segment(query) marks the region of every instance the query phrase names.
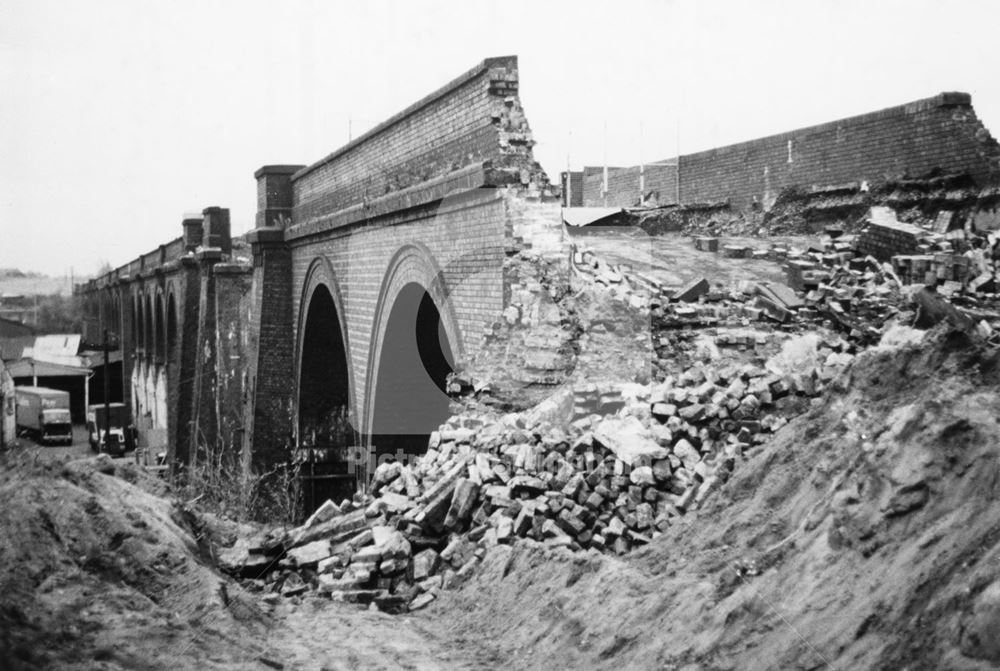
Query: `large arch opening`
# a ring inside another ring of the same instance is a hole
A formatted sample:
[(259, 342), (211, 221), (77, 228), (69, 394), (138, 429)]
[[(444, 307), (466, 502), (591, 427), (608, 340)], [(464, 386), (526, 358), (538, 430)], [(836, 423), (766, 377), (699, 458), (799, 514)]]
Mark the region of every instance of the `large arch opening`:
[(403, 462), (426, 452), (429, 435), (449, 416), (449, 401), (446, 391), (447, 375), (453, 371), (454, 361), (451, 347), (438, 309), (429, 293), (416, 282), (404, 286), (396, 298), (388, 318), (379, 357), (377, 380), (374, 392), (371, 434), (377, 460), (389, 455)]
[(303, 470), (303, 495), (306, 512), (310, 512), (328, 498), (338, 502), (353, 495), (357, 486), (357, 473), (352, 466), (357, 463), (352, 452), (358, 444), (358, 436), (350, 410), (350, 391), (347, 353), (336, 306), (330, 291), (321, 284), (314, 291), (308, 305), (302, 341), (298, 397), (298, 440), (300, 448), (308, 448), (309, 459)]

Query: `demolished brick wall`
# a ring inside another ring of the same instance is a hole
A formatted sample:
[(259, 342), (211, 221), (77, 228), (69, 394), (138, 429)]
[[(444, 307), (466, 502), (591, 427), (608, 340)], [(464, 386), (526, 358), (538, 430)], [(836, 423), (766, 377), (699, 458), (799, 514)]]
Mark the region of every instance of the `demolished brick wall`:
[[(903, 105), (723, 147), (680, 156), (679, 193), (676, 186), (658, 186), (658, 177), (648, 177), (646, 191), (660, 189), (660, 204), (679, 202), (687, 204), (727, 201), (736, 214), (755, 209), (770, 210), (783, 189), (866, 181), (874, 185), (902, 177), (921, 177), (934, 170), (969, 175), (979, 187), (995, 183), (1000, 176), (1000, 146), (976, 116), (969, 94), (949, 92)], [(607, 205), (634, 206), (638, 201), (638, 166), (609, 169), (610, 192)], [(584, 169), (584, 205), (603, 205), (601, 197), (602, 168)], [(668, 175), (674, 166), (656, 166)], [(619, 190), (619, 181), (628, 184), (628, 190)], [(631, 197), (618, 197), (625, 192)]]
[(634, 207), (648, 200), (661, 205), (677, 202), (677, 166), (665, 160), (658, 163), (642, 166), (608, 168), (607, 198), (603, 195), (604, 184), (603, 167), (584, 167), (582, 181), (583, 194), (581, 205), (587, 207)]

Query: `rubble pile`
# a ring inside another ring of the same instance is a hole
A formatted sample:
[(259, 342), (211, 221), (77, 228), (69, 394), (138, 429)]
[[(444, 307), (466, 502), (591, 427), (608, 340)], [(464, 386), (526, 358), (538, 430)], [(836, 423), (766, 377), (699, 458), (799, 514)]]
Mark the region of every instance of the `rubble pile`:
[[(715, 209), (707, 216), (683, 218), (681, 227), (674, 227), (689, 235), (708, 236), (745, 236), (810, 235), (829, 225), (837, 225), (849, 232), (857, 232), (866, 226), (869, 208), (883, 206), (896, 210), (905, 221), (920, 226), (940, 223), (939, 218), (943, 213), (946, 218), (972, 222), (981, 230), (996, 229), (1000, 221), (1000, 189), (995, 186), (979, 187), (969, 175), (932, 173), (918, 178), (898, 178), (875, 184), (862, 181), (838, 184), (785, 188), (771, 201), (766, 200), (747, 212), (740, 212), (726, 205)], [(643, 213), (636, 213), (643, 221)]]
[(377, 466), (369, 492), (338, 504), (328, 501), (301, 527), (242, 540), (219, 555), (221, 568), (274, 595), (295, 596), (310, 590), (349, 602), (372, 603), (388, 613), (419, 609), (470, 574), (491, 547), (524, 539), (555, 547), (620, 554), (650, 542), (684, 514), (698, 507), (719, 483), (726, 481), (744, 453), (763, 443), (791, 417), (801, 412), (853, 360), (846, 340), (824, 341), (813, 335), (786, 342), (785, 350), (764, 366), (700, 364), (656, 384), (583, 385), (563, 390), (527, 412), (503, 414), (471, 411), (453, 418), (430, 436), (427, 452), (411, 463), (392, 461)]
[[(839, 227), (829, 227), (821, 248), (798, 250), (776, 245), (765, 251), (768, 259), (784, 262), (787, 286), (771, 283), (746, 283), (726, 291), (713, 291), (704, 278), (678, 289), (662, 288), (659, 303), (654, 300), (650, 307), (660, 329), (687, 329), (764, 320), (798, 331), (825, 325), (841, 332), (860, 347), (874, 343), (883, 332), (886, 323), (914, 307), (912, 284), (924, 284), (973, 315), (982, 336), (988, 337), (1000, 330), (1000, 297), (997, 293), (996, 260), (991, 250), (1000, 250), (1000, 234), (977, 235), (960, 230), (943, 234), (898, 221), (891, 209), (876, 207), (870, 213), (869, 226), (858, 235), (844, 235)], [(719, 249), (714, 238), (695, 238), (696, 250)], [(741, 255), (730, 250), (727, 255), (744, 258), (762, 253), (747, 247)]]

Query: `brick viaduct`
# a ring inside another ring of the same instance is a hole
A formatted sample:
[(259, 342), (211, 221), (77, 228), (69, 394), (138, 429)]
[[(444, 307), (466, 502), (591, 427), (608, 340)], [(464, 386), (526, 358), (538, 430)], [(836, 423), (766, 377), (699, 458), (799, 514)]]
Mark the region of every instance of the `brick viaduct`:
[(504, 274), (504, 258), (525, 248), (561, 255), (559, 205), (532, 154), (533, 139), (519, 101), (516, 57), (491, 58), (313, 165), (268, 165), (257, 170), (258, 207), (255, 229), (239, 240), (230, 237), (228, 210), (213, 207), (183, 219), (183, 236), (77, 288), (85, 309), (87, 338), (94, 339), (104, 327), (119, 335), (122, 344), (125, 397), (131, 405), (142, 443), (168, 446), (173, 463), (187, 463), (209, 448), (236, 448), (262, 465), (284, 460), (290, 444), (331, 448), (354, 445), (374, 446), (381, 452), (426, 448), (426, 435), (448, 415), (445, 376), (476, 354), (488, 329), (500, 318), (510, 294)]
[[(489, 59), (313, 165), (268, 165), (256, 171), (258, 207), (254, 229), (242, 238), (231, 237), (228, 209), (213, 207), (185, 218), (178, 238), (77, 288), (85, 312), (85, 336), (96, 341), (104, 328), (118, 336), (122, 352), (122, 387), (144, 444), (166, 447), (172, 464), (190, 463), (206, 451), (222, 448), (264, 466), (286, 460), (291, 445), (340, 449), (358, 444), (382, 452), (419, 450), (429, 431), (447, 415), (446, 375), (463, 367), (482, 350), (485, 334), (511, 304), (512, 280), (506, 275), (504, 259), (526, 247), (553, 258), (565, 258), (560, 213), (543, 171), (532, 157), (532, 136), (519, 101), (516, 57)], [(979, 180), (996, 177), (997, 145), (976, 120), (967, 95), (945, 94), (911, 105), (681, 158), (681, 193), (702, 200), (728, 195), (743, 205), (792, 183), (831, 182), (934, 167), (971, 170)], [(649, 176), (676, 183), (676, 166), (664, 161)]]

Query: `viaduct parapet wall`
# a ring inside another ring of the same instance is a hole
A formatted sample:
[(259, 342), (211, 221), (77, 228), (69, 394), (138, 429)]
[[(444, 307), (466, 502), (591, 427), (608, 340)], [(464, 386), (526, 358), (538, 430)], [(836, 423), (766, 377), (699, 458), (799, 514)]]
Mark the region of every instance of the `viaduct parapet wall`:
[[(980, 185), (995, 183), (1000, 175), (1000, 146), (978, 119), (967, 93), (947, 92), (928, 98), (865, 114), (714, 149), (670, 158), (645, 167), (645, 197), (654, 193), (659, 204), (680, 202), (685, 204), (726, 201), (735, 209), (744, 209), (757, 205), (767, 210), (782, 189), (793, 187), (821, 186), (866, 181), (873, 184), (900, 177), (920, 177), (934, 170), (968, 174)], [(640, 203), (640, 167), (634, 167), (609, 169), (607, 195), (603, 194), (603, 168), (593, 167), (582, 170), (583, 189), (581, 206), (634, 206)]]

